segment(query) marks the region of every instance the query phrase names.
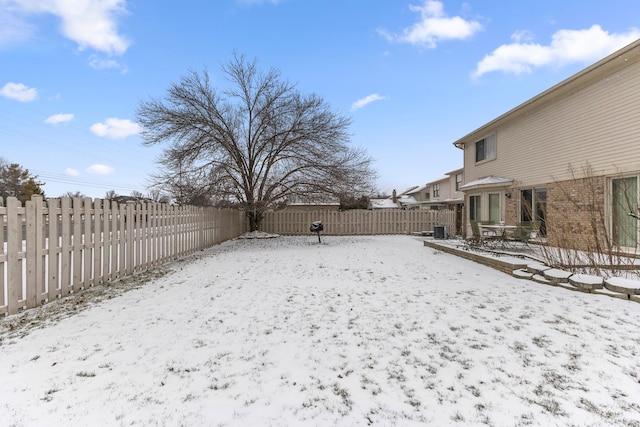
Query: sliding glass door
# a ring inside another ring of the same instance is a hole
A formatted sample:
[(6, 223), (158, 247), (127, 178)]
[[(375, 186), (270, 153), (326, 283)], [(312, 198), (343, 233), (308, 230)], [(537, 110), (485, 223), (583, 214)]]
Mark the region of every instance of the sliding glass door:
[(625, 247), (636, 248), (638, 244), (638, 220), (628, 213), (638, 214), (638, 176), (612, 180), (612, 236), (615, 244), (621, 247)]

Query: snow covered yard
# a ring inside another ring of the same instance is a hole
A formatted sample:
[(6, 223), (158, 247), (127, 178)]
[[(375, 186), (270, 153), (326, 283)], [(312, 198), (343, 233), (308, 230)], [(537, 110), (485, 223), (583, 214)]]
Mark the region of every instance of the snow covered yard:
[(28, 426), (75, 425), (172, 425), (239, 426), (482, 425), (505, 426), (532, 425), (640, 425), (640, 305), (629, 301), (580, 293), (514, 278), (481, 265), (424, 247), (420, 238), (405, 236), (348, 237), (323, 236), (321, 245), (315, 235), (258, 240), (234, 240), (175, 263), (129, 292), (92, 290), (49, 305), (34, 312), (0, 320), (0, 416), (3, 425)]

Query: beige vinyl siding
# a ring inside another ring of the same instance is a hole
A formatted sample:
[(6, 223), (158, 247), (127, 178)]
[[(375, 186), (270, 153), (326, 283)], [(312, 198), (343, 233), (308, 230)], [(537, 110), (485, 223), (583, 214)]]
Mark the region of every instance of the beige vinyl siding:
[(531, 109), (524, 115), (495, 129), (487, 129), (487, 135), (495, 130), (497, 138), (497, 156), (495, 160), (475, 164), (475, 143), (468, 141), (465, 148), (465, 181), (469, 182), (482, 177), (493, 175), (515, 179), (522, 185), (537, 185), (570, 178), (569, 169), (570, 164), (580, 173), (587, 160), (597, 173), (614, 174), (626, 171), (640, 170), (640, 62), (636, 62), (615, 74), (599, 80), (567, 96)]

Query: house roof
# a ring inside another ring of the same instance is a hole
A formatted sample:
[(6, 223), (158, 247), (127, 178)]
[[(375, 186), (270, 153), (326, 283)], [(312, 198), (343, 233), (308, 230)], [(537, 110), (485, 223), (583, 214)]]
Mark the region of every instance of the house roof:
[(404, 204), (413, 204), (417, 203), (417, 200), (415, 198), (415, 197), (408, 195), (401, 195), (397, 198), (399, 203)]
[(430, 185), (428, 184), (426, 184), (415, 188), (411, 190), (406, 192), (406, 194), (414, 194), (424, 190)]
[(370, 199), (370, 203), (372, 208), (376, 209), (385, 208), (399, 208), (399, 204), (392, 202), (394, 201), (390, 198), (385, 198), (387, 199)]
[(583, 88), (620, 70), (633, 63), (640, 61), (640, 39), (639, 39), (570, 77), (523, 103), (461, 138), (453, 143), (457, 148), (464, 149), (465, 143), (474, 143), (494, 131), (496, 127), (530, 112), (558, 99)]
[(455, 203), (464, 202), (464, 198), (462, 197), (460, 198), (448, 198), (443, 200), (442, 202), (447, 203)]
[(493, 176), (489, 176), (487, 177), (481, 178), (470, 182), (460, 187), (461, 191), (468, 190), (473, 188), (482, 187), (492, 187), (507, 186), (513, 182), (513, 179)]
[(414, 192), (416, 192), (414, 191), (420, 187), (417, 186), (413, 186), (409, 188), (398, 194), (401, 195), (410, 194)]
[(448, 181), (450, 180), (450, 176), (448, 175), (446, 175), (441, 177), (436, 179), (437, 180), (430, 181), (429, 185), (430, 184), (439, 183), (444, 181)]
[(446, 175), (451, 176), (455, 174), (463, 172), (464, 168), (462, 167), (457, 169), (456, 169), (446, 173)]

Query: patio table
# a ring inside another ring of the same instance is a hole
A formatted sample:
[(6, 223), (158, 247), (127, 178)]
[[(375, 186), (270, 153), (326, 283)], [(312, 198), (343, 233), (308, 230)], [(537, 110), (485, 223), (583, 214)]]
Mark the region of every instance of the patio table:
[(501, 245), (501, 247), (505, 247), (508, 240), (508, 235), (514, 232), (517, 226), (513, 225), (497, 224), (479, 224), (480, 228), (487, 231), (491, 231), (495, 233), (495, 236), (499, 238)]

